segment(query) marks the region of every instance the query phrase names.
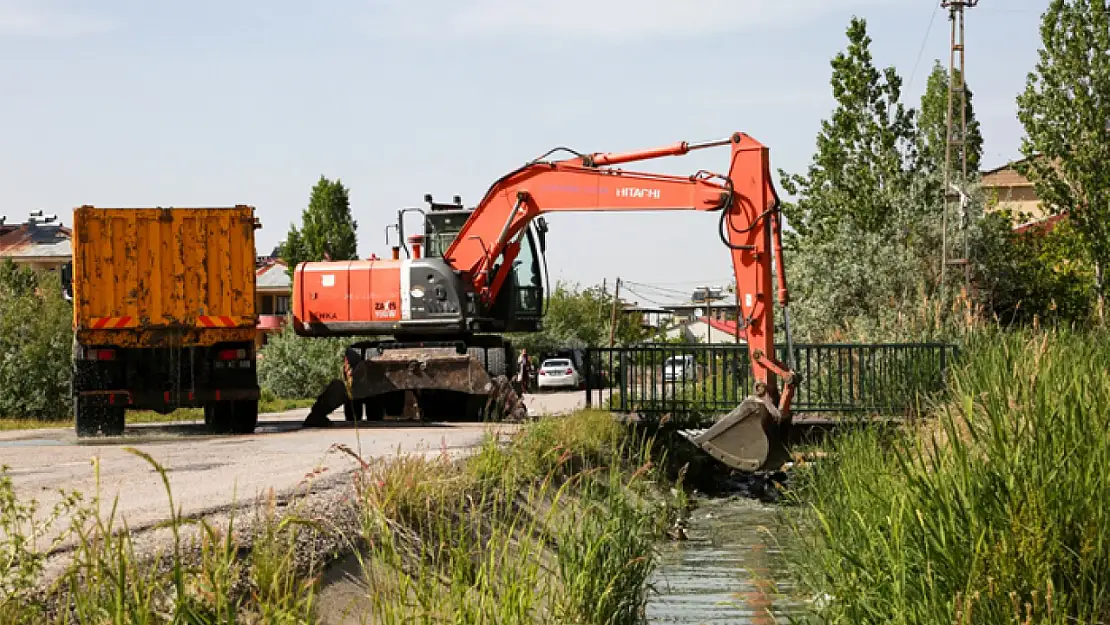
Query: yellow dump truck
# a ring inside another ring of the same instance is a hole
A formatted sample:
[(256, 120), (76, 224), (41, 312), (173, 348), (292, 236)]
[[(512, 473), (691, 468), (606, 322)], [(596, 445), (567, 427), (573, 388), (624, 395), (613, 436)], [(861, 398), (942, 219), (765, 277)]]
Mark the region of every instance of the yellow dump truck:
[(256, 428), (259, 396), (254, 348), (256, 329), (254, 232), (259, 226), (252, 207), (243, 205), (224, 208), (106, 208), (83, 206), (74, 209), (72, 266), (67, 272), (74, 313), (74, 330), (72, 390), (78, 436), (122, 434), (127, 409), (142, 409), (168, 413), (180, 407), (203, 407), (207, 426), (216, 433), (251, 433)]

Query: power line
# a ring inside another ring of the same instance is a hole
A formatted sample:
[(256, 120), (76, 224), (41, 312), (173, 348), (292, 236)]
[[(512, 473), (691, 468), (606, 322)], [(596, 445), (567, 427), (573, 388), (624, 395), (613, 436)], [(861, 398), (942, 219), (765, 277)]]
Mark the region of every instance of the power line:
[[(695, 287), (702, 286), (707, 283), (727, 283), (734, 278), (731, 276), (721, 279), (694, 279), (678, 281), (669, 281), (663, 282), (657, 281), (649, 283), (640, 283), (643, 284), (649, 284), (659, 286), (683, 286), (694, 285)], [(626, 284), (629, 281), (625, 280)]]
[[(695, 292), (699, 292), (704, 289), (706, 283), (711, 283), (716, 281), (706, 281), (683, 283), (672, 283), (675, 284), (691, 284), (692, 286), (686, 290), (680, 290), (662, 286), (655, 284), (641, 283), (632, 281), (624, 280), (623, 284), (637, 286), (641, 288), (666, 294), (669, 296), (674, 296), (688, 298)], [(727, 286), (717, 281), (721, 289), (727, 289)]]
[(622, 284), (627, 292), (636, 296), (637, 298), (642, 299), (650, 303), (661, 306), (669, 302), (661, 301), (654, 296), (648, 296), (630, 287), (628, 282), (623, 282)]
[(633, 285), (640, 288), (665, 294), (670, 297), (677, 296), (689, 298), (690, 292), (655, 286), (649, 284), (630, 281), (624, 281), (624, 285)]
[(924, 36), (922, 42), (910, 79), (907, 86), (912, 88), (920, 63), (927, 45), (929, 36), (935, 22), (935, 19), (940, 7), (934, 4), (934, 7)]

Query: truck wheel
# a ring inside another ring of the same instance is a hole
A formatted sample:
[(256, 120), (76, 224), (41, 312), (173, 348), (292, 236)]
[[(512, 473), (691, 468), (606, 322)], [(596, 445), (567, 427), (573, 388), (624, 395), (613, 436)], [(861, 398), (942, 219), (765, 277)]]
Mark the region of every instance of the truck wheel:
[(125, 427), (125, 409), (121, 407), (107, 407), (102, 409), (103, 411), (102, 415), (101, 430), (106, 436), (120, 436), (124, 433)]
[(95, 436), (99, 432), (103, 416), (99, 407), (91, 405), (89, 400), (78, 396), (74, 397), (75, 429), (78, 437), (84, 437)]
[(487, 353), (487, 370), (490, 377), (507, 376), (507, 365), (506, 352), (505, 348), (490, 348)]
[(210, 432), (218, 434), (225, 434), (230, 432), (231, 428), (231, 411), (230, 402), (227, 401), (207, 402), (204, 407), (205, 424)]
[(242, 400), (230, 402), (231, 413), (230, 424), (232, 432), (238, 434), (249, 434), (254, 433), (258, 420), (258, 402), (254, 400)]

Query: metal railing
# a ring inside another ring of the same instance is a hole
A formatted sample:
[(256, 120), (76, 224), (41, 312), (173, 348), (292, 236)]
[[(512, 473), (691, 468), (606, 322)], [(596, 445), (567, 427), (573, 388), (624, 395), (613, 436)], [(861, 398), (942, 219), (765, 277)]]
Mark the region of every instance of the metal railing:
[[(617, 412), (643, 415), (682, 414), (716, 415), (729, 412), (752, 392), (753, 380), (748, 350), (744, 344), (643, 344), (610, 348), (590, 348), (586, 354), (584, 375), (587, 381), (586, 404)], [(942, 343), (905, 343), (897, 344), (795, 344), (793, 366), (802, 378), (792, 403), (794, 412), (835, 414), (870, 413), (888, 416), (905, 416), (913, 412), (922, 398), (943, 390), (948, 369), (958, 355), (956, 346)], [(785, 347), (777, 347), (779, 361), (790, 364)]]

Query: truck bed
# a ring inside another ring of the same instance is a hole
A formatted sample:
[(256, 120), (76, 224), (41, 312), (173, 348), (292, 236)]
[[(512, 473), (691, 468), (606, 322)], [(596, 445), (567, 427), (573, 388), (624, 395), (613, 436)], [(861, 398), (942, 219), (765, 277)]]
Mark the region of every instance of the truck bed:
[(74, 209), (73, 279), (74, 325), (78, 341), (87, 345), (113, 345), (128, 347), (203, 346), (229, 341), (251, 340), (256, 332), (254, 231), (257, 226), (253, 206), (238, 206), (223, 208), (103, 208), (84, 206)]

